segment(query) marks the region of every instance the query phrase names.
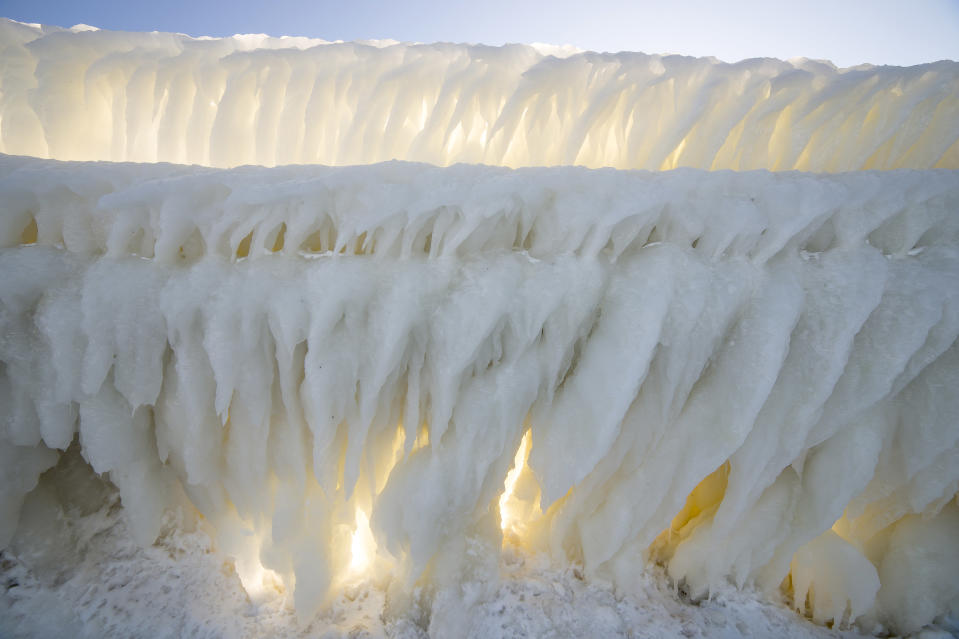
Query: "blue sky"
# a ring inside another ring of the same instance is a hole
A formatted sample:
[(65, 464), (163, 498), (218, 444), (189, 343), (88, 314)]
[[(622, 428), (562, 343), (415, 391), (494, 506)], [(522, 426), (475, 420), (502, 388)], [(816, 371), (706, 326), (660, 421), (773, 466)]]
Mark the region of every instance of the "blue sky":
[(268, 33), (272, 35), (303, 35), (328, 39), (394, 38), (399, 40), (501, 43), (508, 42), (544, 42), (604, 51), (631, 50), (713, 56), (729, 61), (758, 56), (826, 58), (843, 67), (863, 62), (908, 65), (943, 59), (959, 59), (959, 0), (808, 0), (791, 2), (751, 0), (659, 0), (655, 2), (618, 0), (554, 0), (550, 2), (515, 0), (484, 0), (471, 2), (340, 0), (289, 0), (210, 2), (203, 0), (167, 0), (144, 3), (127, 0), (0, 0), (0, 15), (24, 21), (70, 26), (79, 22), (110, 29), (175, 31), (196, 35), (222, 36), (237, 33)]

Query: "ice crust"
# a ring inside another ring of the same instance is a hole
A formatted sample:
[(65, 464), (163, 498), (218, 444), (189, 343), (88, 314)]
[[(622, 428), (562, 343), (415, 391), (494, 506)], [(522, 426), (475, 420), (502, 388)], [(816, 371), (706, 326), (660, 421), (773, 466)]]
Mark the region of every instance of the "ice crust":
[(511, 166), (568, 165), (658, 170), (675, 168), (834, 171), (904, 168), (959, 168), (959, 63), (946, 61), (906, 68), (864, 66), (846, 69), (811, 60), (750, 59), (729, 65), (712, 59), (632, 53), (547, 55), (548, 48), (519, 45), (496, 47), (449, 44), (345, 43), (254, 35), (199, 39), (177, 34), (65, 30), (1, 20), (0, 31), (0, 152), (69, 160), (162, 161), (220, 166), (319, 163), (329, 165), (365, 164), (396, 159), (447, 165), (461, 162)]
[[(729, 579), (774, 590), (784, 582), (818, 621), (874, 620), (909, 633), (957, 607), (959, 451), (959, 176), (947, 170), (823, 174), (681, 170), (664, 173), (570, 168), (439, 167), (401, 162), (345, 168), (302, 166), (224, 170), (163, 164), (71, 163), (3, 155), (0, 159), (0, 390), (1, 548), (10, 541), (23, 497), (77, 435), (87, 462), (117, 484), (131, 533), (143, 545), (154, 541), (166, 508), (196, 509), (216, 531), (216, 544), (234, 557), (251, 594), (272, 573), (293, 592), (297, 613), (307, 621), (356, 574), (356, 526), (368, 516), (373, 540), (363, 574), (388, 585), (390, 606), (401, 606), (415, 587), (447, 588), (485, 574), (494, 581), (502, 541), (582, 567), (590, 578), (609, 579), (620, 589), (640, 588), (643, 563), (657, 559), (692, 598)], [(500, 508), (505, 480), (527, 430), (531, 445)]]

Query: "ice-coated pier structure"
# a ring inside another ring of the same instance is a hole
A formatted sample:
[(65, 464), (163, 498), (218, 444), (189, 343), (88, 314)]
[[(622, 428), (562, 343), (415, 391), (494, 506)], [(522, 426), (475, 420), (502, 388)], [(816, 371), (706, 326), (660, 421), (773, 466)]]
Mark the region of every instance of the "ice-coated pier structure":
[(1, 24), (4, 52), (0, 105), (0, 152), (60, 159), (190, 163), (222, 167), (314, 163), (333, 165), (367, 164), (395, 159), (446, 165), (462, 162), (514, 167), (568, 165), (658, 170), (686, 167), (706, 169), (836, 171), (902, 168), (959, 167), (957, 65), (951, 61), (905, 68), (863, 66), (844, 70), (813, 60), (752, 59), (733, 64), (680, 56), (580, 53), (518, 45), (495, 47), (446, 44), (330, 43), (308, 39), (244, 36), (222, 39), (196, 39), (177, 34), (55, 30), (8, 22)]
[(74, 440), (91, 466), (116, 484), (133, 535), (150, 545), (168, 509), (203, 519), (253, 595), (268, 582), (287, 588), (306, 621), (351, 579), (374, 579), (399, 607), (415, 587), (435, 592), (469, 578), (494, 577), (501, 546), (541, 553), (629, 591), (646, 562), (657, 561), (695, 598), (723, 580), (783, 590), (818, 622), (870, 620), (910, 633), (959, 607), (959, 148), (959, 63), (837, 69), (824, 62), (757, 59), (733, 64), (674, 56), (548, 52), (541, 47), (331, 43), (250, 35), (221, 39), (54, 28), (0, 21), (0, 225), (0, 548), (15, 536), (21, 503)]

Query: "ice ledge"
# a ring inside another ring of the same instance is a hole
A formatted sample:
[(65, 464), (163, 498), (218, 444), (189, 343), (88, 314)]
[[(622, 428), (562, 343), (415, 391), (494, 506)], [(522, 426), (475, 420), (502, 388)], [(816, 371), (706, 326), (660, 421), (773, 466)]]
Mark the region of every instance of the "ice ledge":
[(277, 255), (307, 259), (330, 255), (370, 255), (382, 259), (461, 258), (503, 251), (522, 252), (537, 260), (564, 254), (617, 261), (655, 243), (674, 244), (709, 259), (739, 256), (761, 263), (787, 252), (817, 253), (830, 248), (855, 248), (866, 242), (886, 255), (901, 256), (930, 245), (955, 245), (959, 231), (959, 172), (944, 170), (814, 174), (795, 172), (711, 172), (687, 169), (664, 172), (593, 170), (577, 167), (517, 169), (463, 165), (444, 168), (400, 162), (354, 167), (301, 166), (223, 170), (164, 164), (71, 163), (0, 155), (0, 195), (4, 202), (0, 248), (31, 242), (62, 247), (79, 255), (140, 256), (166, 264), (184, 264), (212, 255), (233, 262)]

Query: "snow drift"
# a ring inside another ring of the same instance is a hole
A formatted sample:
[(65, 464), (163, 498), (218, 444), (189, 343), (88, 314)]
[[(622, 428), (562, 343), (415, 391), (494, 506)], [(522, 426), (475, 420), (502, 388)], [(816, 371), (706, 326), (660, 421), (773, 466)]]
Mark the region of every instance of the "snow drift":
[(75, 440), (89, 464), (118, 486), (130, 530), (142, 545), (155, 540), (165, 511), (179, 509), (185, 525), (210, 526), (217, 544), (232, 556), (250, 596), (285, 586), (305, 620), (356, 579), (372, 579), (388, 590), (388, 606), (400, 610), (417, 588), (450, 597), (464, 580), (494, 583), (503, 544), (579, 566), (623, 591), (641, 587), (643, 564), (655, 560), (694, 599), (725, 580), (786, 591), (818, 621), (873, 620), (908, 633), (959, 607), (959, 395), (959, 181), (956, 155), (957, 64), (839, 70), (821, 63), (756, 60), (735, 64), (634, 54), (545, 57), (533, 48), (332, 44), (259, 38), (196, 40), (177, 35), (74, 32), (3, 22), (0, 150), (59, 158), (173, 160), (214, 164), (412, 160), (651, 167), (851, 169), (906, 166), (926, 169), (835, 173), (679, 170), (655, 172), (559, 167), (524, 168), (390, 162), (366, 166), (199, 167), (168, 164), (111, 164), (0, 156), (0, 549), (11, 542), (24, 496)]

